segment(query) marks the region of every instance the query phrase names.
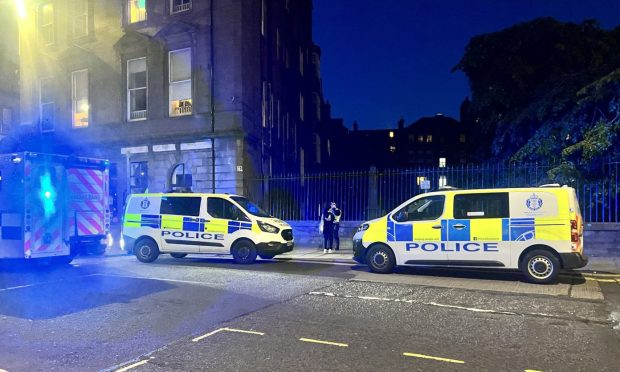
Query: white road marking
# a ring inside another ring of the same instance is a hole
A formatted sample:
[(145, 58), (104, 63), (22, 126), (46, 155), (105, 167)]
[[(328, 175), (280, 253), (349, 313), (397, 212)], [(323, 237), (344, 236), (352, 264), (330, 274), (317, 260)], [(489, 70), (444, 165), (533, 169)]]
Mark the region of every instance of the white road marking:
[(421, 302), (410, 299), (401, 299), (385, 298), (364, 296), (342, 295), (329, 292), (312, 291), (307, 294), (309, 295), (331, 297), (366, 300), (373, 301), (379, 301), (400, 303), (417, 304), (436, 307), (449, 308), (480, 313), (499, 314), (504, 315), (519, 316), (535, 316), (548, 318), (561, 319), (589, 322), (600, 324), (613, 324), (613, 321), (602, 321), (585, 318), (576, 317), (568, 319), (568, 318), (551, 314), (530, 312), (532, 313), (521, 313), (499, 310), (475, 308), (431, 302)]
[(218, 329), (192, 339), (193, 342), (197, 342), (220, 332), (226, 332), (239, 333), (257, 335), (262, 336), (265, 334), (262, 332), (246, 330), (231, 328), (223, 327), (225, 328), (220, 328)]
[(65, 278), (57, 280), (53, 280), (44, 282), (39, 282), (28, 284), (17, 286), (4, 288), (0, 288), (0, 292), (26, 288), (31, 287), (38, 286), (46, 284), (63, 282), (71, 280), (72, 281), (76, 279), (78, 279), (100, 275), (102, 274), (87, 274), (89, 275), (85, 275), (76, 277)]
[(147, 359), (140, 361), (124, 367), (117, 370), (114, 372), (124, 372), (140, 366), (147, 364), (149, 360)]
[(221, 329), (218, 329), (208, 333), (201, 336), (195, 337), (197, 338), (192, 339), (193, 342), (197, 342), (203, 339), (211, 336), (220, 332), (224, 330), (224, 328), (219, 328)]

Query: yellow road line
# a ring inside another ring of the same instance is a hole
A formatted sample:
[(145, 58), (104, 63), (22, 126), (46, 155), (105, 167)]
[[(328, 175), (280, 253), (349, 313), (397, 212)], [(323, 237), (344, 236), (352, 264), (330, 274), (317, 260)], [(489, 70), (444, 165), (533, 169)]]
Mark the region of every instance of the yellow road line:
[(463, 364), (466, 362), (464, 361), (439, 357), (424, 355), (423, 354), (409, 353), (406, 352), (402, 354), (405, 356), (427, 359), (428, 359), (446, 362), (459, 364)]
[(544, 371), (529, 369), (527, 369), (523, 372), (542, 372)]
[(618, 279), (603, 279), (595, 278), (585, 277), (586, 280), (601, 282), (611, 283), (615, 283), (619, 281)]
[(211, 336), (224, 330), (225, 330), (225, 328), (222, 328), (218, 329), (208, 333), (201, 336), (195, 337), (197, 338), (192, 339), (193, 342), (197, 342), (203, 339)]
[(137, 367), (140, 366), (144, 365), (148, 363), (148, 359), (146, 359), (124, 367), (115, 371), (116, 372), (124, 372)]
[(328, 341), (319, 340), (306, 338), (301, 338), (298, 340), (305, 342), (315, 343), (329, 345), (343, 347), (348, 347), (349, 345), (345, 343), (332, 342)]
[(264, 334), (263, 332), (251, 331), (238, 329), (228, 328), (224, 328), (223, 331), (233, 332), (249, 334), (258, 335), (263, 336)]

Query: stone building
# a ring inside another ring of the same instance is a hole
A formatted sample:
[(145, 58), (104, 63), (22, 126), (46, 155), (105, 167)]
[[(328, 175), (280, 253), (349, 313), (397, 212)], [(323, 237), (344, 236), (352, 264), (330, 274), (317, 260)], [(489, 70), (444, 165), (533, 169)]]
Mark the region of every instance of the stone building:
[(0, 0), (0, 35), (3, 35), (0, 39), (0, 139), (7, 136), (16, 123), (19, 106), (19, 49), (17, 19), (18, 19), (16, 10), (11, 2)]
[(321, 166), (322, 154), (327, 154), (328, 141), (320, 139), (329, 131), (321, 109), (326, 105), (323, 97), (320, 73), (320, 49), (312, 42), (312, 0), (30, 0), (27, 19), (21, 21), (21, 127), (37, 133), (37, 142), (67, 145), (73, 154), (109, 158), (113, 165), (111, 187), (119, 209), (127, 192), (163, 192), (174, 164), (183, 163), (172, 176), (185, 179), (191, 174), (193, 191), (240, 193), (259, 200), (262, 194), (260, 178), (277, 173), (302, 173)]
[(386, 129), (359, 130), (355, 123), (353, 129), (346, 136), (350, 148), (367, 149), (367, 151), (355, 152), (352, 157), (345, 154), (335, 154), (346, 164), (340, 164), (341, 168), (367, 168), (373, 166), (383, 169), (426, 167), (441, 167), (461, 165), (467, 163), (467, 149), (468, 131), (466, 127), (455, 119), (440, 114), (430, 117), (423, 117), (405, 127), (405, 122), (402, 118), (395, 129)]

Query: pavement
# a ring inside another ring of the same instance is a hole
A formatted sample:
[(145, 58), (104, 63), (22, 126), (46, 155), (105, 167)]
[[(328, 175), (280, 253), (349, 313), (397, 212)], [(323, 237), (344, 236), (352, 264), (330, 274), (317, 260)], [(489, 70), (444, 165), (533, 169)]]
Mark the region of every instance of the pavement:
[[(338, 263), (357, 264), (352, 258), (353, 252), (351, 248), (345, 248), (338, 251), (332, 249), (332, 253), (324, 253), (322, 248), (319, 248), (302, 244), (296, 243), (294, 250), (290, 252), (276, 256), (276, 259), (283, 260), (300, 260), (314, 262), (329, 262)], [(620, 257), (589, 257), (589, 263), (584, 268), (568, 271), (564, 274), (573, 273), (578, 275), (595, 276), (616, 275), (620, 274)], [(128, 253), (116, 246), (109, 249), (105, 254), (109, 256), (124, 255)]]

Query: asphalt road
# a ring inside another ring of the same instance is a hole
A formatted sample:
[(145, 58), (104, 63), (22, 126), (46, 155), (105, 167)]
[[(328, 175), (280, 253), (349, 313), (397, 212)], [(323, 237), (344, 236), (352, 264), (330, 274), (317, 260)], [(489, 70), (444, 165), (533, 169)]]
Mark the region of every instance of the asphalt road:
[(554, 286), (524, 284), (518, 274), (490, 272), (407, 269), (392, 275), (373, 275), (362, 266), (297, 262), (262, 261), (250, 266), (234, 265), (230, 259), (193, 257), (179, 260), (164, 256), (152, 264), (141, 264), (132, 257), (84, 258), (67, 267), (2, 267), (0, 275), (0, 371), (81, 371), (114, 370), (143, 371), (198, 370), (234, 371), (317, 370), (397, 370), (592, 371), (617, 371), (620, 364), (620, 286), (617, 280), (565, 277)]

